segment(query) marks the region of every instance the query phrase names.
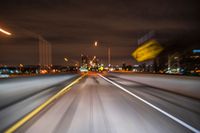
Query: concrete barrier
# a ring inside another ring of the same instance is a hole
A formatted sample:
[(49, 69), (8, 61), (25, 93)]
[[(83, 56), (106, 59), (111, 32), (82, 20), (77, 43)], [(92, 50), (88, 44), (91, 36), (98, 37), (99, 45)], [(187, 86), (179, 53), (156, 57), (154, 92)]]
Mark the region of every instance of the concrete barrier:
[(200, 77), (179, 76), (174, 75), (170, 75), (152, 74), (133, 74), (115, 73), (111, 73), (109, 74), (120, 78), (126, 79), (140, 83), (150, 86), (158, 88), (169, 91), (180, 94), (190, 97), (198, 99), (200, 99)]

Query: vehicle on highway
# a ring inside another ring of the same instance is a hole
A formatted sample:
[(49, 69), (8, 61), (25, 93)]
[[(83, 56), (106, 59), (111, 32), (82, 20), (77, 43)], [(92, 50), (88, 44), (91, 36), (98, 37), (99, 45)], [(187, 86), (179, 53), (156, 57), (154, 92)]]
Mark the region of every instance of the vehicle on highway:
[(88, 69), (84, 67), (80, 67), (79, 71), (80, 69), (80, 72), (88, 72)]

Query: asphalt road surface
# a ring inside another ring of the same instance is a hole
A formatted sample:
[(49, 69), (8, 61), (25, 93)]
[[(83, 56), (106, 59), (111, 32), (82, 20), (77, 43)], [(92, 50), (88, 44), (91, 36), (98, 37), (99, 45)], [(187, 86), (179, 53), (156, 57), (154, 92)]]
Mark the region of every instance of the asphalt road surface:
[(78, 74), (64, 74), (62, 75), (46, 75), (42, 76), (24, 77), (17, 78), (1, 79), (0, 82), (0, 132), (1, 132), (20, 119), (37, 107), (43, 103), (52, 96), (56, 94), (57, 92), (70, 83), (76, 78), (77, 78)]
[[(68, 92), (54, 102), (17, 130), (17, 132), (38, 133), (175, 133), (185, 133), (192, 132), (191, 127), (197, 132), (199, 132), (200, 126), (200, 104), (199, 100), (190, 98), (183, 96), (160, 90), (122, 79), (108, 75), (107, 78), (147, 101), (161, 110), (170, 114), (182, 122), (178, 122), (147, 104), (139, 99), (131, 95), (97, 75), (89, 75), (84, 78), (78, 83), (73, 86)], [(189, 127), (179, 124), (184, 121)]]

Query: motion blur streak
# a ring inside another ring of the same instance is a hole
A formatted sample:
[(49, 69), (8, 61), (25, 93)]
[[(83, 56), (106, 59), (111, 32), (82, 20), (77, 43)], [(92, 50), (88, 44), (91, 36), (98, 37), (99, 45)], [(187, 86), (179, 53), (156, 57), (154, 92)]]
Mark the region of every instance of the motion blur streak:
[(163, 51), (163, 47), (155, 40), (149, 40), (149, 41), (143, 44), (136, 49), (132, 54), (133, 57), (139, 62), (141, 62), (147, 60), (154, 59), (159, 53)]
[(1, 28), (0, 27), (0, 32), (1, 32), (7, 35), (11, 35), (12, 34), (6, 31)]
[(105, 77), (100, 74), (98, 75), (107, 81), (111, 83), (119, 88), (124, 91), (131, 95), (140, 100), (146, 104), (150, 106), (163, 114), (177, 122), (183, 126), (196, 133), (200, 133), (200, 131), (197, 129), (196, 129), (183, 121), (177, 118), (161, 109), (145, 100), (129, 91), (121, 86)]
[(60, 91), (49, 99), (44, 103), (30, 113), (16, 123), (7, 130), (6, 129), (5, 133), (11, 133), (18, 129), (21, 126), (37, 114), (51, 103), (55, 100), (62, 96), (65, 93), (71, 89), (70, 87), (71, 87), (84, 77), (86, 75), (83, 75), (77, 79), (67, 86)]

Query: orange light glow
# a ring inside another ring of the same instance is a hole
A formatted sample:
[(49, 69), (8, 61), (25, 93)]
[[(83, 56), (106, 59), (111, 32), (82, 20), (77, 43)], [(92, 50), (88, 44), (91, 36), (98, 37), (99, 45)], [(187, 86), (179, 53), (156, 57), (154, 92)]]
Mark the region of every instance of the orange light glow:
[(42, 74), (45, 74), (49, 72), (46, 70), (40, 70), (41, 75)]

